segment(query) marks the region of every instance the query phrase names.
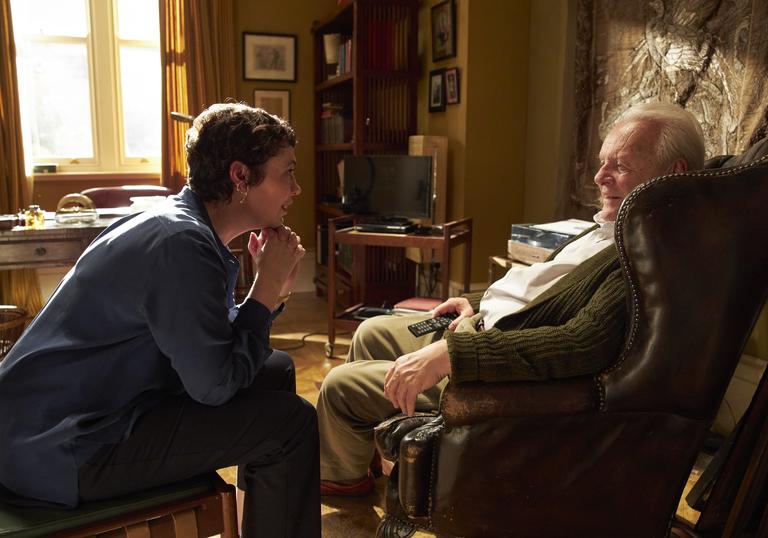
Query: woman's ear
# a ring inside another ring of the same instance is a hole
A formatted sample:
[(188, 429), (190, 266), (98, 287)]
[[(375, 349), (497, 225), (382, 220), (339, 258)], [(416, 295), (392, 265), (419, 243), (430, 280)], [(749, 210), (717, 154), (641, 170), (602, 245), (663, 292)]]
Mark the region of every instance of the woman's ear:
[(247, 184), (250, 178), (250, 172), (247, 166), (243, 163), (239, 161), (233, 161), (229, 168), (229, 177), (232, 182), (236, 185), (243, 183)]

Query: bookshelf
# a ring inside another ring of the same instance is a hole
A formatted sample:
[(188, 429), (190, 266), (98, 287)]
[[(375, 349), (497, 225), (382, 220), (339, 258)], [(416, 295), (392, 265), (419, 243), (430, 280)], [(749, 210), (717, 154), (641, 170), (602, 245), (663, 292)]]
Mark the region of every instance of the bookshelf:
[[(342, 215), (339, 163), (347, 155), (408, 153), (408, 136), (416, 132), (416, 88), (419, 74), (418, 57), (418, 0), (353, 0), (338, 8), (326, 18), (313, 24), (315, 145), (315, 221), (318, 235), (315, 283), (318, 295), (328, 293), (328, 220)], [(340, 248), (335, 284), (335, 303), (343, 308), (359, 302), (378, 304), (395, 301), (413, 295), (415, 280), (415, 268), (402, 249), (369, 245), (345, 245)]]

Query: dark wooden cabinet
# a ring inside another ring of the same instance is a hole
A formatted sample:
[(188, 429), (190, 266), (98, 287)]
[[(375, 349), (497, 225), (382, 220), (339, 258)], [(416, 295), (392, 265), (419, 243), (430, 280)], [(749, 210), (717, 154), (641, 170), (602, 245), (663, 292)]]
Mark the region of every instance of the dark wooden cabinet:
[[(418, 0), (355, 0), (339, 8), (325, 20), (314, 22), (313, 29), (315, 79), (314, 102), (315, 124), (315, 211), (317, 231), (316, 289), (320, 295), (328, 292), (327, 252), (329, 219), (342, 216), (339, 165), (347, 155), (408, 153), (408, 136), (416, 133), (416, 89), (419, 73), (417, 50), (418, 26)], [(344, 246), (340, 255), (342, 262), (336, 276), (337, 304), (343, 308), (357, 302), (372, 304), (395, 301), (413, 294), (415, 286), (415, 264), (406, 259), (404, 249), (369, 246)], [(339, 61), (329, 64), (325, 49), (326, 41)]]

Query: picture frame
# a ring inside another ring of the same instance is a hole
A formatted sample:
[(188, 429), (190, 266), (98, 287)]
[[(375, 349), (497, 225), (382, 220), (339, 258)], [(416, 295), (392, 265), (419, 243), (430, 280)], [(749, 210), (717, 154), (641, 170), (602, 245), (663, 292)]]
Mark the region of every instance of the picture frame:
[(254, 91), (254, 106), (263, 109), (269, 113), (277, 116), (287, 121), (290, 121), (290, 90), (268, 90), (258, 89)]
[(428, 108), (429, 112), (437, 112), (445, 110), (445, 79), (444, 77), (445, 69), (438, 69), (430, 71), (429, 84)]
[(448, 105), (460, 103), (460, 80), (458, 67), (453, 67), (445, 70), (444, 79), (445, 77), (445, 101)]
[(297, 35), (257, 33), (243, 32), (243, 75), (245, 80), (295, 82), (297, 78)]
[(455, 4), (454, 0), (446, 0), (431, 7), (432, 50), (432, 57), (433, 61), (437, 61), (456, 56), (456, 25)]

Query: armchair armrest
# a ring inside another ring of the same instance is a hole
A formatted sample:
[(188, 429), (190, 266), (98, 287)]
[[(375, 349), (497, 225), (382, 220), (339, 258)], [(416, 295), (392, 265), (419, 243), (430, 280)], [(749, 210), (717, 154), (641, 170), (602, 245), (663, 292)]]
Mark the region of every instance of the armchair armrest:
[(374, 441), (377, 448), (383, 458), (392, 462), (398, 461), (400, 444), (405, 435), (417, 428), (437, 418), (435, 413), (416, 412), (413, 416), (408, 416), (402, 413), (394, 415), (375, 427), (374, 432)]
[(448, 383), (441, 396), (441, 411), (446, 427), (459, 426), (482, 422), (494, 418), (554, 415), (559, 414), (570, 414), (597, 409), (600, 402), (600, 394), (595, 380), (592, 376), (544, 382), (512, 382), (486, 383), (478, 382), (458, 384)]
[(397, 460), (397, 483), (398, 495), (403, 512), (411, 518), (420, 518), (428, 516), (430, 509), (430, 492), (435, 454), (435, 445), (444, 429), (484, 422), (491, 419), (573, 414), (599, 408), (600, 394), (594, 377), (587, 376), (571, 379), (543, 382), (472, 383), (455, 384), (449, 383), (441, 395), (441, 415), (419, 414), (415, 416), (396, 415), (379, 425), (375, 431), (376, 445), (385, 458)]
[(431, 421), (414, 429), (405, 435), (401, 441), (399, 450), (398, 491), (400, 501), (403, 511), (410, 517), (424, 517), (428, 515), (429, 509), (430, 490), (432, 482), (431, 477), (434, 455), (435, 443), (444, 427), (443, 418), (438, 416)]
[(374, 431), (374, 438), (376, 446), (383, 458), (396, 462), (398, 496), (402, 510), (410, 517), (423, 517), (427, 515), (429, 498), (430, 476), (432, 466), (434, 441), (444, 424), (440, 416), (429, 413), (417, 413), (410, 417), (403, 414), (394, 415), (377, 426)]

